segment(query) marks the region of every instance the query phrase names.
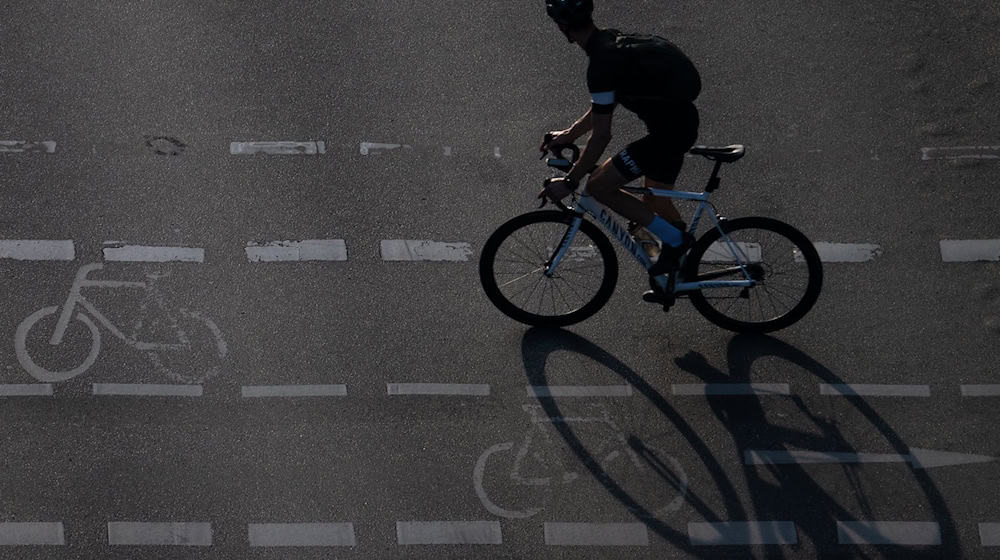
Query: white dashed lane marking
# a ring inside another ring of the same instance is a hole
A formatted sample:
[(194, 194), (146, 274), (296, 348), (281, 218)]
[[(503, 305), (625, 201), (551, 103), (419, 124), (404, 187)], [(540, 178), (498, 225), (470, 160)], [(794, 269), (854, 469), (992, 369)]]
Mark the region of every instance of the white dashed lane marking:
[(961, 394), (965, 397), (1000, 397), (1000, 385), (996, 384), (987, 384), (983, 385), (961, 385)]
[(467, 545), (497, 545), (502, 544), (502, 532), (500, 523), (493, 521), (440, 521), (424, 522), (413, 521), (396, 523), (398, 545), (440, 545), (444, 544)]
[(245, 252), (250, 262), (279, 262), (302, 261), (346, 261), (348, 256), (346, 242), (342, 239), (328, 239), (324, 240), (282, 241), (274, 241), (261, 243), (249, 242)]
[(45, 260), (72, 261), (75, 257), (74, 243), (70, 240), (0, 240), (0, 259), (27, 260)]
[(1000, 159), (1000, 146), (959, 146), (955, 147), (927, 147), (921, 148), (922, 156), (922, 160), (950, 159)]
[(408, 145), (387, 143), (362, 142), (360, 145), (360, 155), (377, 155), (383, 152), (401, 149), (412, 149), (412, 146)]
[(838, 544), (847, 545), (894, 545), (917, 546), (932, 546), (941, 544), (941, 536), (939, 524), (934, 522), (858, 521), (837, 521)]
[(65, 536), (63, 524), (59, 522), (2, 522), (0, 526), (0, 545), (7, 546), (65, 545)]
[(347, 396), (348, 393), (346, 385), (332, 384), (334, 385), (284, 385), (262, 386), (242, 386), (242, 397), (247, 398), (286, 397), (335, 397)]
[(1000, 523), (993, 522), (989, 523), (979, 523), (979, 532), (982, 546), (1000, 546)]
[(870, 384), (819, 384), (820, 395), (835, 396), (875, 396), (898, 397), (931, 397), (931, 391), (929, 385), (892, 385)]
[(8, 397), (15, 396), (53, 396), (53, 384), (6, 384), (0, 386), (0, 396)]
[(559, 546), (649, 546), (649, 541), (647, 527), (641, 523), (575, 523), (545, 522), (544, 527), (544, 534), (545, 544)]
[(23, 153), (28, 152), (55, 153), (56, 149), (56, 142), (52, 141), (33, 142), (21, 141), (12, 141), (6, 140), (0, 142), (0, 153)]
[(205, 258), (205, 250), (200, 248), (175, 247), (128, 245), (124, 245), (117, 242), (106, 242), (103, 251), (104, 260), (111, 262), (188, 262), (204, 263)]
[(212, 529), (210, 523), (192, 522), (108, 522), (108, 541), (110, 545), (165, 545), (188, 546), (210, 546), (212, 542)]
[(298, 547), (315, 546), (319, 547), (336, 546), (357, 546), (353, 523), (265, 523), (263, 524), (250, 524), (248, 530), (249, 543), (251, 547)]
[(940, 248), (942, 260), (946, 262), (1000, 261), (1000, 239), (987, 239), (983, 240), (940, 240)]
[(490, 392), (490, 385), (486, 384), (456, 384), (434, 383), (389, 383), (387, 386), (387, 395), (441, 395), (464, 396), (489, 396)]
[(537, 398), (576, 398), (599, 397), (631, 397), (633, 393), (631, 385), (611, 385), (607, 386), (529, 386), (526, 388), (528, 397)]
[(794, 522), (788, 521), (750, 521), (746, 522), (701, 522), (688, 524), (688, 534), (691, 544), (697, 546), (756, 545), (793, 545), (798, 543), (797, 532)]
[[(829, 242), (816, 242), (814, 245), (819, 255), (822, 262), (833, 263), (858, 263), (871, 261), (882, 254), (882, 249), (879, 245), (869, 244), (833, 243)], [(800, 256), (796, 254), (796, 261), (799, 262), (802, 260)]]
[(719, 384), (672, 384), (672, 394), (677, 395), (689, 396), (704, 395), (766, 395), (770, 394), (781, 395), (790, 395), (790, 388), (788, 384), (778, 383), (771, 384), (766, 383), (736, 384), (723, 383)]
[(230, 146), (230, 153), (233, 155), (253, 155), (257, 154), (280, 155), (313, 155), (324, 154), (326, 151), (325, 143), (321, 141), (308, 141), (304, 142), (284, 141), (261, 141), (257, 142), (232, 142)]
[(799, 450), (745, 450), (744, 455), (745, 465), (832, 464), (906, 463), (917, 469), (927, 469), (939, 467), (991, 462), (996, 460), (994, 457), (964, 453), (910, 447), (907, 454), (892, 453), (846, 452), (834, 452)]
[(381, 257), (385, 261), (468, 261), (473, 252), (469, 243), (457, 242), (441, 242), (426, 240), (381, 240)]
[(94, 384), (93, 385), (93, 395), (143, 396), (202, 397), (203, 389), (201, 385), (173, 385), (151, 384)]

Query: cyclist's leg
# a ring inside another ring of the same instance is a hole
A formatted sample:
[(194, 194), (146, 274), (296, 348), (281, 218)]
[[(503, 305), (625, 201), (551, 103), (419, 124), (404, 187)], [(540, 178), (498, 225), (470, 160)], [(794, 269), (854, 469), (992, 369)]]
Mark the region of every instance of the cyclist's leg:
[[(660, 197), (648, 194), (643, 196), (643, 202), (653, 210), (658, 215), (677, 227), (685, 222), (671, 199), (666, 197)], [(646, 175), (643, 179), (643, 187), (648, 188), (671, 190), (675, 189), (673, 183), (668, 183), (651, 179)]]
[[(697, 109), (693, 103), (682, 103), (665, 107), (663, 114), (646, 124), (650, 126), (651, 136), (658, 140), (647, 148), (648, 153), (638, 154), (650, 162), (644, 168), (645, 174), (643, 183), (644, 187), (672, 190), (683, 165), (685, 156), (697, 138), (700, 118)], [(659, 216), (674, 225), (683, 228), (684, 222), (671, 199), (646, 195), (642, 198)]]
[[(646, 196), (642, 201), (619, 189), (627, 183), (644, 176), (647, 187), (650, 180), (666, 187), (673, 182), (679, 172), (686, 151), (670, 150), (674, 141), (666, 135), (650, 134), (632, 143), (602, 165), (590, 176), (587, 189), (597, 200), (623, 216), (644, 227), (648, 227), (658, 213), (667, 222), (680, 221), (680, 216), (668, 198)], [(649, 198), (655, 201), (650, 205)]]
[(620, 215), (641, 225), (646, 226), (652, 222), (655, 216), (652, 210), (639, 199), (626, 192), (621, 190), (622, 186), (639, 176), (629, 176), (623, 175), (614, 162), (615, 157), (608, 160), (592, 173), (587, 182), (587, 192), (597, 200)]

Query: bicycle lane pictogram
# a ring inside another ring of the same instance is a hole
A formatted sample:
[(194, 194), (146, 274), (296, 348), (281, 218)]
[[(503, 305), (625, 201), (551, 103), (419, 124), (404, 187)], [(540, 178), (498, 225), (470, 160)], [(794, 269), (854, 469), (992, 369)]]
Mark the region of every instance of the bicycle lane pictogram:
[[(99, 359), (102, 349), (102, 333), (108, 334), (150, 361), (156, 374), (164, 381), (183, 383), (199, 383), (218, 375), (228, 353), (228, 347), (221, 331), (212, 318), (198, 310), (172, 306), (160, 284), (170, 277), (170, 272), (161, 268), (145, 271), (143, 280), (94, 279), (94, 275), (104, 270), (104, 264), (94, 263), (79, 267), (63, 305), (46, 306), (30, 314), (19, 323), (14, 336), (15, 354), (22, 369), (36, 380), (48, 383), (61, 383), (85, 374)], [(114, 295), (117, 300), (132, 302), (139, 293), (138, 309), (126, 319), (110, 318), (120, 316), (122, 311), (116, 302), (113, 309), (102, 311), (90, 296), (97, 292)]]
[[(837, 522), (856, 518), (840, 494), (832, 494), (799, 465), (771, 467), (779, 472), (780, 490), (785, 499), (774, 500), (775, 489), (755, 472), (753, 464), (742, 468), (747, 480), (734, 479), (696, 426), (691, 425), (659, 392), (622, 361), (582, 337), (568, 332), (536, 328), (528, 331), (522, 339), (522, 352), (527, 378), (532, 385), (545, 386), (550, 375), (545, 361), (556, 351), (575, 352), (598, 363), (629, 384), (659, 412), (664, 426), (675, 434), (673, 441), (689, 446), (689, 450), (669, 448), (658, 440), (652, 445), (636, 435), (626, 436), (626, 443), (659, 479), (660, 487), (670, 487), (683, 496), (679, 511), (657, 510), (648, 496), (631, 490), (637, 471), (623, 472), (607, 468), (606, 447), (591, 444), (581, 432), (578, 416), (554, 398), (538, 397), (532, 419), (546, 418), (558, 438), (551, 438), (576, 462), (575, 468), (566, 468), (567, 459), (545, 460), (559, 453), (543, 447), (537, 455), (549, 469), (531, 471), (523, 468), (533, 457), (540, 434), (529, 431), (521, 440), (504, 442), (487, 449), (475, 466), (472, 482), (479, 487), (484, 465), (507, 455), (508, 467), (493, 476), (509, 476), (524, 485), (534, 484), (536, 492), (522, 492), (522, 504), (513, 507), (495, 502), (492, 495), (477, 492), (484, 507), (495, 515), (511, 518), (532, 517), (544, 509), (546, 496), (536, 490), (576, 484), (583, 476), (592, 478), (633, 517), (674, 548), (699, 557), (712, 557), (714, 548), (695, 545), (685, 526), (688, 522), (718, 523), (760, 520), (795, 521), (799, 534), (796, 542), (821, 551), (832, 545), (845, 552), (849, 548), (837, 545)], [(734, 438), (735, 450), (724, 458), (727, 464), (761, 442), (740, 436), (750, 430), (768, 429), (767, 439), (790, 448), (798, 444), (837, 445), (837, 451), (852, 451), (846, 435), (833, 430), (806, 407), (803, 414), (824, 429), (819, 437), (808, 432), (810, 426), (801, 429), (778, 426), (766, 428), (761, 404), (756, 397), (742, 397), (738, 401), (710, 400), (710, 404)], [(959, 550), (957, 531), (943, 497), (918, 460), (931, 456), (907, 446), (893, 428), (862, 400), (850, 402), (902, 460), (927, 506), (928, 517), (940, 521), (941, 544), (949, 550)], [(729, 348), (730, 374), (723, 374), (700, 363), (701, 374), (723, 376), (730, 381), (748, 376), (750, 362), (768, 356), (776, 356), (805, 369), (825, 383), (840, 383), (838, 376), (800, 351), (773, 338), (758, 336), (735, 336)], [(688, 477), (704, 479), (706, 475), (714, 482), (712, 488), (688, 484)], [(856, 475), (846, 466), (848, 482), (857, 489)], [(740, 424), (748, 415), (755, 417), (751, 428)], [(680, 359), (682, 369), (697, 367), (693, 362)], [(750, 503), (746, 502), (744, 487), (750, 489)], [(806, 406), (795, 398), (795, 407)]]
[[(540, 404), (522, 405), (522, 409), (530, 416), (530, 426), (519, 440), (495, 444), (482, 453), (476, 463), (473, 474), (474, 489), (481, 503), (491, 514), (510, 519), (526, 519), (541, 513), (557, 493), (575, 492), (571, 485), (581, 479), (582, 468), (560, 452), (560, 442), (553, 437), (551, 425), (563, 424), (596, 437), (592, 449), (602, 472), (619, 474), (633, 480), (659, 480), (657, 476), (667, 472), (673, 483), (644, 497), (644, 505), (654, 517), (663, 517), (679, 510), (683, 504), (687, 490), (687, 476), (679, 460), (662, 449), (646, 445), (625, 434), (606, 405), (599, 402), (575, 406), (573, 415), (550, 418)], [(526, 503), (509, 502), (497, 497), (507, 493), (490, 490), (497, 478), (530, 490)], [(647, 462), (649, 457), (655, 457), (657, 462), (654, 466)]]

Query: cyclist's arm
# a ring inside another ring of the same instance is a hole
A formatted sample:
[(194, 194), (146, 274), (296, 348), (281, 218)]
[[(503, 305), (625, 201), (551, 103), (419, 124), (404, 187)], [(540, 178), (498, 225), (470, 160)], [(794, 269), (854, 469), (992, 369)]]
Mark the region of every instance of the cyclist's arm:
[(581, 136), (592, 130), (592, 109), (588, 109), (588, 111), (569, 128), (565, 132), (570, 142), (573, 142)]
[(611, 136), (612, 111), (593, 112), (588, 110), (589, 119), (592, 129), (592, 133), (579, 159), (566, 177), (572, 181), (578, 182), (593, 169), (610, 142)]

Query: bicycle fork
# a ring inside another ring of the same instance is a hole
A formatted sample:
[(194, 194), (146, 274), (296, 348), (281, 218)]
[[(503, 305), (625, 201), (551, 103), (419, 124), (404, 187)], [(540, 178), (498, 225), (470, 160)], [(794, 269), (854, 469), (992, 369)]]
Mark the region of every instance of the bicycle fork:
[(579, 230), (583, 217), (577, 214), (572, 221), (569, 227), (564, 234), (562, 239), (556, 249), (554, 253), (546, 264), (544, 275), (550, 278), (554, 276), (556, 268), (564, 257)]

